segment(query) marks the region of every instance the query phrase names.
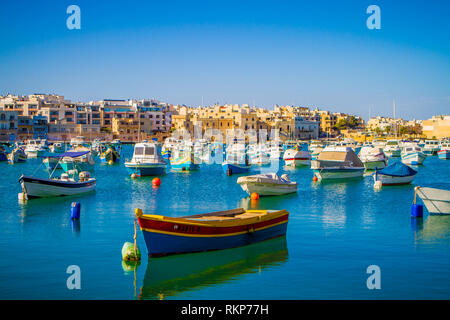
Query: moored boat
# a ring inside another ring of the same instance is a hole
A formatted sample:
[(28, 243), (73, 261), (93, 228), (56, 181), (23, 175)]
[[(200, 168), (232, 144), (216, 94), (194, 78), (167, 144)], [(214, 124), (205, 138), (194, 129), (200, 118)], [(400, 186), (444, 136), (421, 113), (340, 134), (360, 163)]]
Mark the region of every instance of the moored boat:
[(84, 147), (79, 147), (75, 150), (70, 150), (62, 154), (50, 156), (56, 158), (60, 158), (59, 165), (63, 170), (67, 172), (68, 170), (75, 169), (79, 172), (84, 171), (92, 171), (94, 167), (95, 163), (94, 159), (92, 157), (90, 150)]
[(311, 169), (313, 169), (315, 174), (318, 179), (326, 180), (331, 179), (339, 179), (362, 178), (364, 173), (365, 168), (363, 164), (351, 147), (333, 146), (328, 146), (318, 155), (317, 159), (311, 162)]
[(75, 195), (90, 192), (95, 190), (96, 182), (96, 178), (91, 178), (88, 172), (81, 172), (79, 175), (79, 179), (77, 182), (73, 177), (69, 177), (68, 173), (63, 173), (60, 178), (46, 179), (22, 175), (19, 179), (23, 192), (27, 199), (35, 198), (64, 196)]
[(288, 175), (284, 173), (281, 177), (274, 173), (270, 173), (266, 174), (259, 174), (250, 176), (240, 177), (236, 181), (247, 194), (257, 193), (261, 196), (276, 195), (281, 195), (286, 194), (293, 193), (297, 192), (298, 183), (291, 181)]
[(442, 143), (439, 151), (437, 152), (439, 159), (444, 159), (442, 160), (450, 159), (450, 143)]
[(372, 146), (365, 146), (363, 147), (362, 147), (358, 155), (358, 156), (364, 165), (367, 171), (368, 170), (382, 169), (382, 168), (386, 167), (387, 163), (387, 158), (383, 151), (383, 149), (378, 147), (376, 148)]
[(125, 162), (125, 166), (130, 173), (139, 176), (152, 176), (161, 175), (165, 173), (166, 165), (160, 153), (159, 148), (157, 143), (137, 143), (134, 148), (133, 156), (130, 161)]
[(403, 149), (401, 155), (401, 161), (406, 164), (411, 165), (419, 165), (423, 164), (424, 160), (425, 160), (426, 156), (422, 151), (422, 150), (419, 146), (415, 145), (405, 145)]
[(382, 185), (401, 185), (410, 184), (413, 180), (417, 173), (417, 171), (399, 161), (398, 161), (380, 170), (378, 170), (373, 174), (374, 182), (380, 181)]
[(432, 214), (450, 214), (450, 190), (417, 186), (415, 189), (415, 193), (418, 194), (424, 203), (428, 211)]
[(170, 159), (170, 164), (172, 169), (178, 171), (191, 171), (199, 169), (200, 159), (196, 158), (192, 149), (190, 146), (180, 146), (172, 150), (172, 155)]
[(311, 162), (311, 156), (309, 152), (305, 150), (304, 150), (299, 146), (297, 145), (294, 147), (286, 150), (283, 156), (283, 160), (284, 160), (286, 165), (295, 167), (298, 166), (310, 166)]
[(401, 155), (401, 148), (400, 148), (398, 140), (388, 140), (385, 145), (383, 149), (384, 152), (387, 157), (400, 157)]
[(25, 162), (27, 160), (27, 156), (23, 149), (19, 147), (15, 147), (8, 155), (8, 159), (9, 163)]
[(119, 153), (114, 145), (110, 144), (111, 145), (108, 145), (105, 151), (100, 154), (100, 161), (103, 163), (110, 163), (108, 164), (119, 162), (120, 160), (120, 153)]
[(135, 212), (147, 246), (149, 256), (160, 256), (184, 253), (217, 250), (237, 247), (285, 235), (287, 230), (289, 214), (286, 210), (245, 210), (241, 208), (238, 209), (173, 218), (159, 215), (144, 215), (141, 209), (136, 209)]
[(248, 172), (250, 170), (251, 166), (248, 155), (246, 153), (245, 149), (245, 145), (241, 144), (237, 144), (230, 146), (227, 150), (226, 156), (226, 160), (222, 164), (222, 168), (224, 172), (228, 175), (244, 173)]

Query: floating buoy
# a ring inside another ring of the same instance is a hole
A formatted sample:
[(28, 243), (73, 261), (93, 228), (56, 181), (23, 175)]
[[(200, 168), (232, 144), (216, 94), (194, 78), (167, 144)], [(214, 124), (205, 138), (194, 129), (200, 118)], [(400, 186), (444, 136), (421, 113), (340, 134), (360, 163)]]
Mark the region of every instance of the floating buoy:
[(122, 259), (125, 261), (140, 261), (141, 259), (141, 254), (139, 250), (133, 243), (129, 242), (125, 242), (122, 248)]
[(314, 182), (318, 181), (318, 179), (316, 175), (313, 176), (313, 180)]
[(414, 188), (414, 196), (413, 203), (411, 209), (411, 214), (412, 218), (422, 218), (423, 216), (423, 206), (419, 204), (416, 204), (417, 196), (417, 191), (420, 187), (418, 186)]
[(155, 186), (160, 186), (161, 182), (161, 180), (157, 177), (156, 177), (152, 179), (152, 185)]
[(109, 160), (108, 163), (110, 165), (112, 165), (114, 162), (111, 160)]
[(251, 200), (250, 205), (252, 209), (257, 209), (259, 202), (258, 200)]
[(137, 176), (134, 172), (132, 175), (131, 173), (131, 178), (136, 178)]
[(381, 189), (382, 187), (382, 181), (376, 181), (374, 184), (374, 188), (377, 189)]
[(122, 248), (122, 257), (123, 261), (140, 261), (141, 259), (141, 254), (137, 246), (137, 221), (135, 218), (134, 223), (134, 244), (130, 242), (125, 242)]
[(18, 193), (18, 200), (23, 201), (27, 200), (27, 196), (26, 193)]
[(80, 219), (81, 204), (76, 202), (72, 202), (71, 207), (71, 218), (72, 220), (76, 219)]
[(259, 194), (255, 192), (251, 194), (251, 200), (259, 200)]

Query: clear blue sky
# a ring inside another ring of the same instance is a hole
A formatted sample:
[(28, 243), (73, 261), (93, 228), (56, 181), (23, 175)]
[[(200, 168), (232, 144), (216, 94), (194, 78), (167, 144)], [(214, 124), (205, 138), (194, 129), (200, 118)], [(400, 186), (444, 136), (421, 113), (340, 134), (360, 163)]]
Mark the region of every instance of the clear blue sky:
[[(201, 105), (203, 96), (205, 105), (215, 103), (246, 103), (271, 108), (276, 104), (293, 104), (358, 114), (367, 119), (370, 106), (372, 115), (392, 116), (392, 100), (396, 100), (398, 117), (423, 119), (438, 114), (450, 114), (450, 1), (349, 1), (229, 1), (78, 1), (17, 1), (1, 0), (0, 5), (0, 93), (30, 94), (37, 92), (61, 94), (74, 101), (86, 101), (107, 98), (156, 98), (173, 104)], [(368, 30), (366, 9), (371, 3), (381, 7), (381, 30)], [(67, 30), (67, 6), (77, 4), (81, 9), (81, 30)]]

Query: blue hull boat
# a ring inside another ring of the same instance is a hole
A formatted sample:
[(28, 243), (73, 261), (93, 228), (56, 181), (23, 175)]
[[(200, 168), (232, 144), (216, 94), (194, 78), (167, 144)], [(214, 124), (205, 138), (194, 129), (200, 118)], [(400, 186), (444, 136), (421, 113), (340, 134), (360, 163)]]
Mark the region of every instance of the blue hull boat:
[(250, 171), (251, 166), (242, 165), (236, 164), (227, 163), (223, 163), (222, 166), (222, 168), (225, 174), (229, 175), (234, 174), (245, 173)]
[(165, 165), (143, 164), (137, 164), (133, 165), (128, 163), (124, 163), (127, 169), (130, 174), (135, 174), (138, 176), (154, 176), (163, 175), (165, 172)]

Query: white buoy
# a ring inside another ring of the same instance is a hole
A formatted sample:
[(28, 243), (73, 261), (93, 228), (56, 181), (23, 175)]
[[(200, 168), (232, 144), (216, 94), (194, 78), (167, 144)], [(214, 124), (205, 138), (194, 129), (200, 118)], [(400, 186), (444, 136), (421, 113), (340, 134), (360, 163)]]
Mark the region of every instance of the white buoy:
[(18, 193), (18, 200), (25, 201), (23, 200), (27, 200), (27, 197), (26, 193)]

